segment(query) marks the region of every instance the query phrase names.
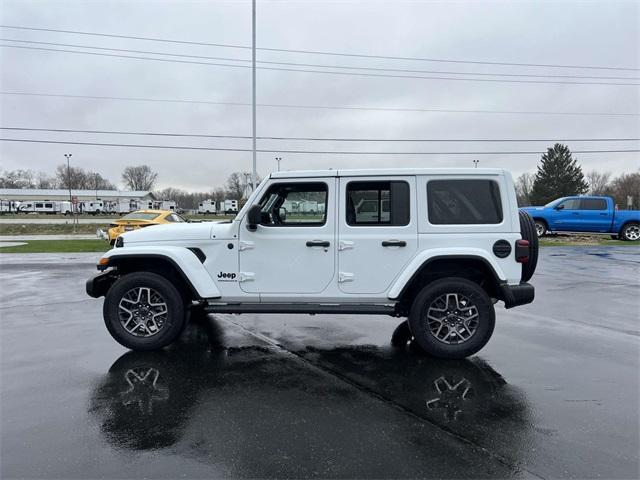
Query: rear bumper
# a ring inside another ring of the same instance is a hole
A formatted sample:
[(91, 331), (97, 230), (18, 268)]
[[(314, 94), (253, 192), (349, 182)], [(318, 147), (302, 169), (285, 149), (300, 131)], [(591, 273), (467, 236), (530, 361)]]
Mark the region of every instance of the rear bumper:
[(533, 285), (523, 282), (518, 285), (513, 285), (503, 284), (499, 285), (501, 297), (505, 304), (505, 308), (509, 309), (513, 307), (530, 303), (534, 300), (535, 292)]
[(94, 298), (98, 298), (105, 295), (111, 286), (115, 281), (118, 278), (113, 270), (112, 271), (104, 272), (100, 274), (96, 275), (86, 281), (86, 293), (90, 296)]

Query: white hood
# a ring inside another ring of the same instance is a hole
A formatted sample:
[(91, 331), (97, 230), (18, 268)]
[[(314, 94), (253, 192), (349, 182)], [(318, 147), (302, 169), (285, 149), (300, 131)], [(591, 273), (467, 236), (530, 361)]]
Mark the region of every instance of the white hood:
[(140, 229), (125, 233), (122, 235), (125, 245), (141, 242), (160, 242), (173, 241), (196, 240), (221, 239), (232, 238), (232, 232), (236, 227), (234, 222), (228, 223), (224, 223), (202, 222), (203, 223), (178, 223), (157, 225), (145, 227)]

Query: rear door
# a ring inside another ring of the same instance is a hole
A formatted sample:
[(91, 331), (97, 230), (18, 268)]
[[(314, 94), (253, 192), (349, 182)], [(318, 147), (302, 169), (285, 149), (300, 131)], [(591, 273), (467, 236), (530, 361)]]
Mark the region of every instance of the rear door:
[(338, 277), (339, 287), (342, 292), (350, 294), (383, 294), (417, 251), (417, 225), (415, 217), (415, 177), (409, 176), (387, 177), (340, 177), (340, 184), (338, 234)]
[(602, 232), (607, 232), (610, 230), (612, 221), (612, 213), (609, 211), (606, 200), (602, 198), (582, 198), (580, 201), (580, 213), (579, 218), (581, 231)]

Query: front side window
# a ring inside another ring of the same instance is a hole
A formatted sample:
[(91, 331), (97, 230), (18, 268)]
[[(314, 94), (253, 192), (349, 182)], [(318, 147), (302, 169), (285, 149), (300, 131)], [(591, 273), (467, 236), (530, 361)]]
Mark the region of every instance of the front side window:
[(556, 208), (560, 210), (576, 210), (580, 209), (580, 199), (575, 198), (573, 199), (568, 199), (560, 203)]
[(262, 216), (261, 225), (268, 226), (320, 226), (325, 224), (327, 209), (328, 188), (326, 184), (321, 182), (311, 182), (307, 183), (278, 183), (271, 186), (259, 201)]
[(590, 198), (588, 199), (582, 199), (581, 201), (580, 208), (584, 210), (607, 210), (606, 200), (602, 199), (596, 199)]
[(43, 208), (43, 204), (41, 203), (37, 203), (36, 206), (36, 208)]
[(428, 218), (430, 223), (436, 225), (485, 224), (498, 224), (502, 222), (503, 216), (499, 186), (495, 181), (489, 180), (431, 180), (427, 184)]
[(172, 213), (166, 217), (166, 221), (176, 223), (182, 223), (186, 222), (186, 220), (178, 214)]
[(346, 195), (346, 221), (349, 226), (373, 226), (377, 225), (394, 226), (404, 226), (409, 224), (410, 215), (409, 184), (403, 181), (357, 181), (348, 183)]

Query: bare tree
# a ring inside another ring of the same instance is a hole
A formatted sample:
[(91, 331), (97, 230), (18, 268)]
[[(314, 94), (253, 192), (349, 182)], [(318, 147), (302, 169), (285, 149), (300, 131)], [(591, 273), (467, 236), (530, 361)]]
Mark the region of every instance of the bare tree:
[(627, 208), (628, 202), (628, 197), (631, 197), (632, 208), (638, 209), (640, 205), (640, 171), (634, 173), (622, 174), (613, 180), (612, 185), (612, 190), (616, 203), (619, 208), (623, 209)]
[(158, 174), (152, 171), (152, 169), (147, 165), (142, 165), (138, 166), (132, 166), (126, 167), (122, 174), (122, 180), (125, 186), (134, 191), (148, 191), (152, 189), (156, 182)]
[(211, 193), (210, 198), (214, 200), (218, 204), (222, 202), (226, 199), (227, 195), (226, 191), (224, 188), (218, 187)]
[(533, 183), (535, 176), (531, 173), (524, 173), (518, 177), (515, 184), (518, 206), (527, 206), (531, 205), (531, 200), (530, 200)]
[(611, 176), (611, 172), (600, 172), (593, 170), (586, 174), (586, 179), (589, 186), (589, 194), (594, 195), (607, 195), (611, 193), (611, 189), (609, 184)]
[(243, 173), (239, 172), (233, 172), (228, 178), (226, 184), (227, 197), (234, 200), (241, 200), (244, 194), (245, 190), (245, 184), (244, 177)]
[(100, 175), (99, 173), (85, 170), (79, 167), (73, 167), (67, 168), (67, 165), (61, 164), (56, 169), (56, 182), (58, 187), (66, 189), (70, 188), (75, 189), (93, 190), (104, 189), (109, 190), (116, 188), (111, 182)]

